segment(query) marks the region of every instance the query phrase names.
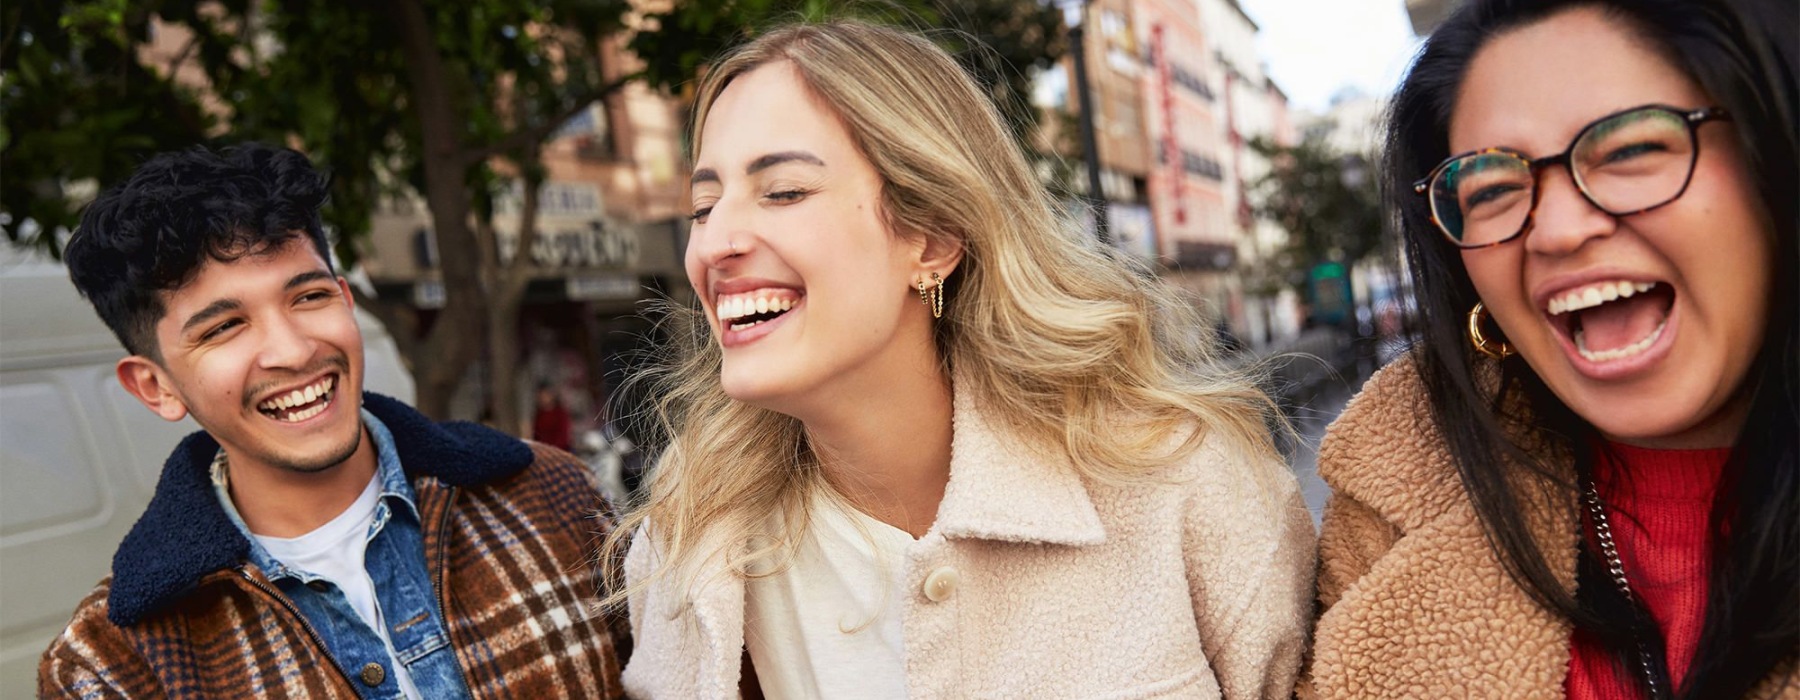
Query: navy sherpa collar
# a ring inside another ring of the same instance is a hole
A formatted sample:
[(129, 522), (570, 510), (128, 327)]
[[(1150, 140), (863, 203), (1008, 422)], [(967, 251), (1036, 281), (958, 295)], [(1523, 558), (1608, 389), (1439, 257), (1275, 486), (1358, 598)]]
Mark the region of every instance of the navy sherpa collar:
[[(116, 625), (130, 626), (188, 593), (204, 575), (237, 566), (248, 558), (250, 544), (225, 513), (212, 488), (208, 471), (219, 447), (216, 441), (202, 430), (185, 438), (168, 458), (150, 504), (123, 541), (114, 557), (108, 616)], [(409, 476), (429, 475), (456, 487), (475, 485), (511, 476), (529, 465), (534, 455), (525, 443), (487, 427), (465, 422), (437, 423), (395, 399), (365, 392), (363, 405), (391, 431), (396, 452)]]

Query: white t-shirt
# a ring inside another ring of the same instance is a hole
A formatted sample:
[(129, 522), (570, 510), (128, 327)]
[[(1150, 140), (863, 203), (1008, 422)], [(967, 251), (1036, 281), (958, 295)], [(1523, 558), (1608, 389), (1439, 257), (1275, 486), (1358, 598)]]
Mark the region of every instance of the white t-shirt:
[(409, 699), (422, 700), (405, 666), (397, 658), (380, 610), (374, 583), (365, 566), (365, 556), (371, 528), (375, 520), (380, 494), (380, 479), (377, 473), (358, 497), (345, 511), (313, 531), (295, 538), (282, 538), (254, 535), (270, 556), (291, 568), (329, 580), (340, 589), (357, 615), (381, 637), (390, 658), (390, 667), (401, 690)]
[(907, 697), (902, 613), (906, 592), (902, 580), (907, 551), (916, 541), (909, 534), (823, 496), (812, 503), (811, 526), (799, 544), (791, 566), (779, 574), (749, 579), (746, 589), (746, 644), (764, 696), (775, 698), (885, 699)]

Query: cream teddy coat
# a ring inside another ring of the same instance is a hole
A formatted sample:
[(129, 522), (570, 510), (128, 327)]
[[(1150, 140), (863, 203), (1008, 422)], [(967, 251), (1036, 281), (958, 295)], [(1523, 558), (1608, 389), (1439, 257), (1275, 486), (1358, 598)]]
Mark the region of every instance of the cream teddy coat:
[[(960, 395), (955, 402), (952, 473), (935, 523), (904, 561), (903, 618), (908, 690), (911, 698), (1286, 698), (1293, 690), (1311, 613), (1314, 529), (1293, 477), (1283, 464), (1223, 450), (1212, 440), (1169, 470), (1167, 483), (1130, 486), (1106, 485), (1080, 479), (1067, 458), (1026, 446), (988, 422)], [(719, 571), (690, 600), (671, 578), (657, 580), (629, 600), (636, 648), (623, 674), (628, 694), (643, 699), (720, 699), (737, 697), (744, 648), (745, 587), (740, 577)], [(641, 531), (626, 559), (627, 581), (640, 582), (655, 562)], [(959, 580), (946, 595), (926, 596), (924, 581), (953, 570)]]
[[(1473, 698), (1561, 700), (1569, 667), (1571, 625), (1535, 604), (1508, 576), (1487, 542), (1429, 412), (1428, 398), (1411, 355), (1376, 373), (1328, 430), (1320, 451), (1319, 472), (1333, 490), (1323, 516), (1318, 577), (1320, 611), (1309, 671), (1298, 693), (1305, 698), (1406, 699)], [(1527, 516), (1557, 578), (1573, 586), (1579, 543), (1574, 495)], [(1800, 685), (1771, 677), (1752, 697), (1800, 700)]]

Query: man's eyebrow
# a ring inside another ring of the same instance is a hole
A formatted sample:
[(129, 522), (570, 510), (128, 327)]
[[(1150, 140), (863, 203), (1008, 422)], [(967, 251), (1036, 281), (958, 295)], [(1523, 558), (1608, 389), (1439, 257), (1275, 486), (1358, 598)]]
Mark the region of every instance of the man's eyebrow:
[[(184, 323), (180, 331), (184, 334), (196, 326), (202, 325), (215, 318), (226, 313), (240, 309), (242, 305), (240, 301), (234, 298), (217, 299), (191, 316)], [(323, 279), (334, 279), (334, 275), (324, 270), (314, 270), (295, 275), (284, 286), (284, 290), (290, 290), (303, 285)]]
[(284, 286), (284, 290), (291, 290), (297, 287), (319, 280), (334, 280), (336, 277), (329, 272), (324, 270), (314, 270), (301, 273), (290, 279)]
[(702, 168), (694, 172), (690, 179), (690, 186), (705, 182), (716, 183), (720, 182), (720, 178), (715, 170), (708, 168)]
[(236, 298), (226, 298), (216, 300), (188, 318), (184, 323), (181, 329), (182, 334), (185, 334), (193, 328), (206, 323), (219, 316), (242, 308), (240, 303)]

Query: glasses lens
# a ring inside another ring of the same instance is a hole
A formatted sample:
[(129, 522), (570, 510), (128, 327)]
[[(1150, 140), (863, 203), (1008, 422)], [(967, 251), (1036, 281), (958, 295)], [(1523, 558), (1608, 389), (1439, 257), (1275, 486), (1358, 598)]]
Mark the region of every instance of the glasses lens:
[(1651, 108), (1625, 113), (1595, 124), (1584, 133), (1573, 149), (1571, 160), (1578, 182), (1599, 207), (1615, 215), (1631, 213), (1666, 203), (1680, 194), (1688, 180), (1694, 160), (1694, 145), (1691, 132), (1683, 115), (1665, 109)]
[(1483, 246), (1505, 240), (1521, 230), (1531, 209), (1533, 178), (1528, 164), (1519, 157), (1503, 152), (1471, 154), (1450, 162), (1441, 169), (1430, 185), (1430, 204), (1439, 225), (1455, 244), (1465, 247)]

